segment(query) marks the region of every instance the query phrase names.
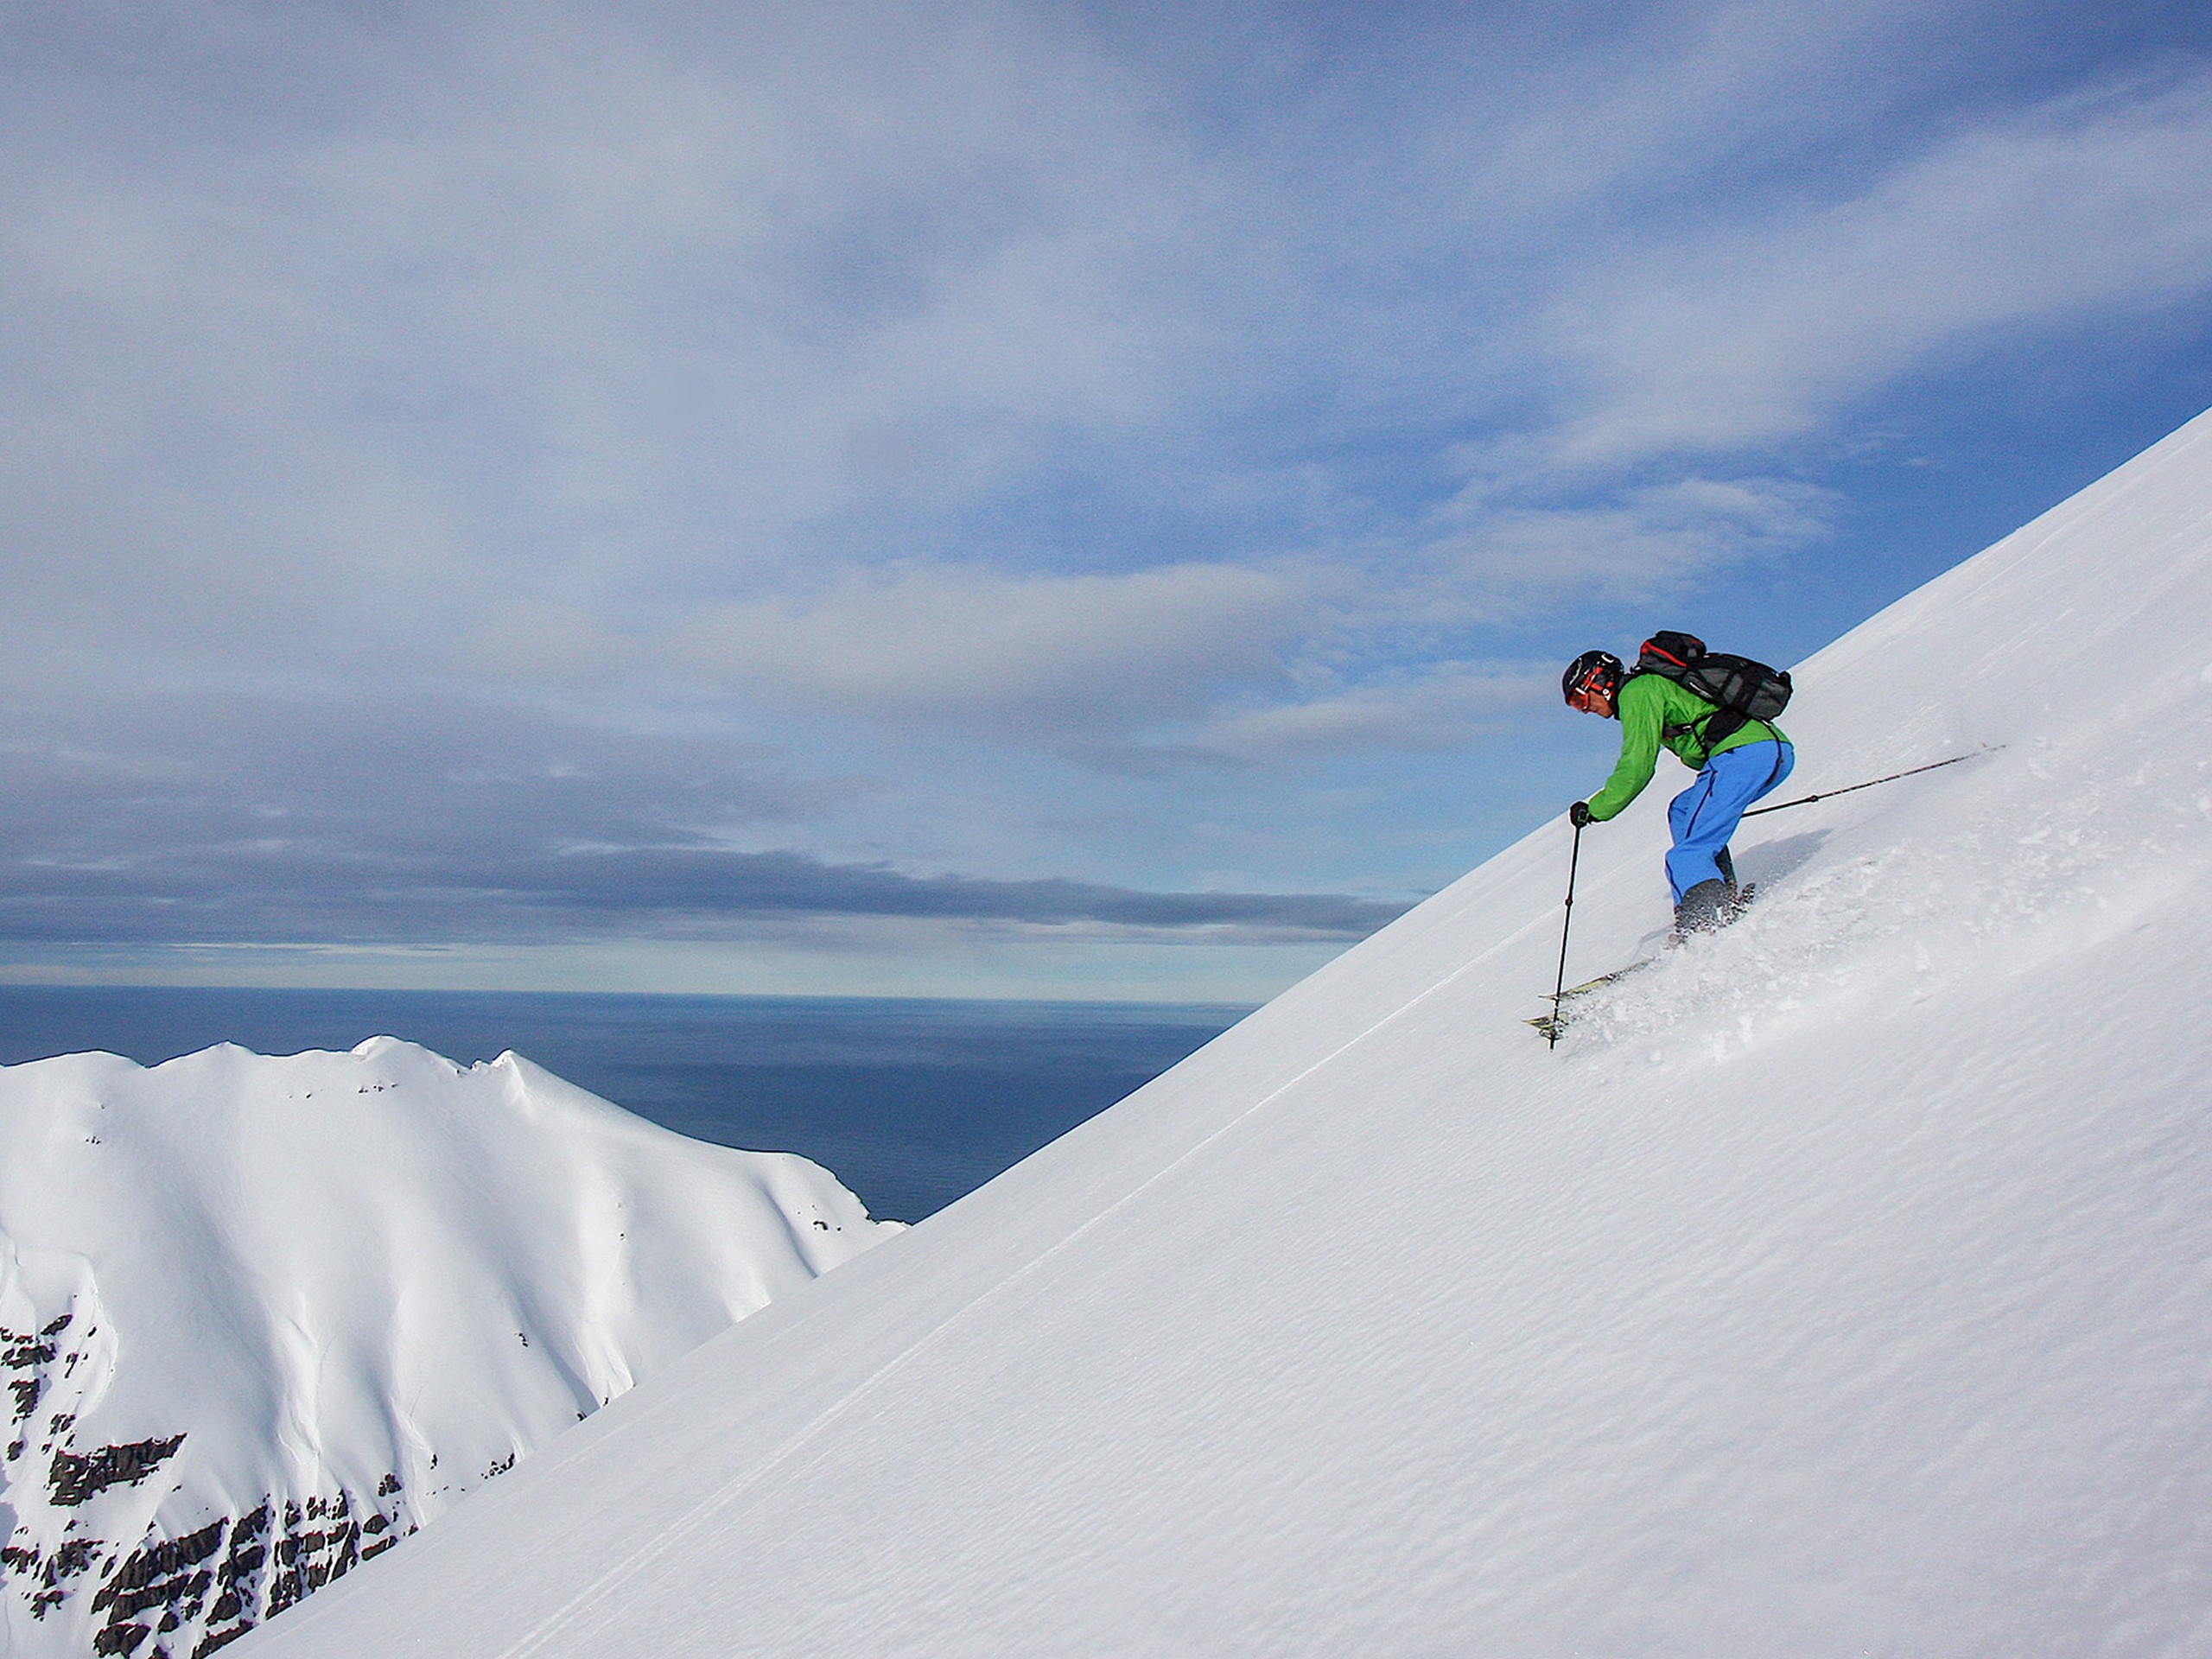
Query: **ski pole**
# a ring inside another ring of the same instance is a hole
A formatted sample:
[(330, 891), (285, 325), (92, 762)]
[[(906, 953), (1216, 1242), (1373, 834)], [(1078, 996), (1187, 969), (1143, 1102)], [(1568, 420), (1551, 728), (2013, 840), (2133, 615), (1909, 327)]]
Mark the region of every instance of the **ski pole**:
[(1563, 995), (1564, 976), (1576, 873), (1579, 864), (1579, 849), (1582, 825), (1574, 825), (1569, 876), (1564, 904), (1561, 944), (1553, 1001), (1554, 1009), (1553, 1019), (1547, 1031), (1548, 1048), (1555, 1048), (1559, 1027), (1559, 1011)]
[(2002, 749), (2005, 746), (1998, 745), (1839, 789), (1811, 794), (1786, 803), (1756, 808), (1740, 815), (1745, 817), (1789, 809), (1928, 772)]

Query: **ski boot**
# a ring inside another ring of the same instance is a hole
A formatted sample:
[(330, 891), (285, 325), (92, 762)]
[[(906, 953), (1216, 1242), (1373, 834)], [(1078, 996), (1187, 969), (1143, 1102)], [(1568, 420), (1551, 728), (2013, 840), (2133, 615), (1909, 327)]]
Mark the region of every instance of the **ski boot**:
[(1726, 881), (1716, 878), (1697, 884), (1683, 894), (1675, 909), (1675, 933), (1678, 940), (1716, 929), (1733, 921), (1742, 908), (1735, 889)]

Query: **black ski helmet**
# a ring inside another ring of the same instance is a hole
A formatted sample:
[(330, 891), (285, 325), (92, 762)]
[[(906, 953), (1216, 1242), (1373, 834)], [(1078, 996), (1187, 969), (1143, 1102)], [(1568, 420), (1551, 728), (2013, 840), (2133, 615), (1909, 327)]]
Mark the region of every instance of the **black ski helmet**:
[(1609, 703), (1616, 701), (1626, 672), (1620, 658), (1601, 650), (1586, 651), (1571, 663), (1561, 678), (1563, 698), (1573, 707), (1578, 695), (1594, 691), (1601, 693)]

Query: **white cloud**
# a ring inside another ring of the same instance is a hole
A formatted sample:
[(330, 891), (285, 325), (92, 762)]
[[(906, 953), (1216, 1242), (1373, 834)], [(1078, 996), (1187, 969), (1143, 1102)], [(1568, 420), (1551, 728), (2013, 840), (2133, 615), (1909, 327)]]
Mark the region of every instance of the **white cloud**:
[(1719, 0), (1711, 4), (1608, 7), (1602, 23), (1563, 28), (1554, 50), (1467, 99), (1442, 105), (1426, 117), (1433, 127), (1463, 135), (1445, 143), (1471, 154), (1472, 182), (1487, 208), (1510, 215), (1516, 228), (1549, 222), (1548, 255), (1562, 216), (1571, 216), (1584, 249), (1616, 226), (1642, 219), (1648, 203), (1694, 186), (1668, 203), (1679, 213), (1700, 215), (1707, 197), (1694, 187), (1716, 171), (1753, 173), (1758, 157), (1834, 138), (1834, 147), (1865, 143), (1868, 128), (1889, 128), (1909, 143), (1910, 108), (1991, 50), (1994, 7), (1967, 0), (1853, 0), (1853, 4), (1808, 5), (1798, 0)]
[[(2207, 267), (2207, 125), (2201, 88), (1974, 125), (1860, 189), (1810, 175), (1796, 198), (1730, 188), (1758, 144), (1836, 130), (1923, 82), (1904, 43), (1955, 60), (1964, 26), (1904, 2), (1818, 12), (1766, 3), (1662, 9), (1560, 34), (1527, 61), (1475, 54), (1482, 35), (1389, 22), (1400, 54), (1261, 79), (1272, 106), (1205, 109), (1208, 35), (1188, 66), (1119, 54), (1065, 19), (982, 1), (955, 6), (589, 13), (466, 7), (387, 40), (246, 8), (238, 24), (272, 85), (308, 60), (334, 95), (275, 118), (244, 119), (164, 84), (135, 106), (68, 80), (20, 83), (0, 175), (0, 271), (16, 329), (0, 416), (21, 662), (47, 675), (124, 641), (202, 673), (435, 674), (454, 628), (496, 632), (518, 607), (594, 616), (608, 635), (646, 635), (705, 602), (815, 591), (821, 568), (899, 557), (1065, 566), (1036, 510), (1071, 487), (1101, 493), (1100, 516), (1163, 510), (1198, 541), (1162, 554), (1094, 518), (1088, 567), (1219, 563), (1297, 541), (1303, 519), (1402, 548), (1459, 536), (1459, 575), (1534, 596), (1608, 562), (1688, 571), (1790, 537), (1652, 531), (1649, 498), (1603, 500), (1607, 469), (1670, 450), (1762, 445), (1948, 346), (2012, 320), (2050, 320), (2187, 289)], [(1299, 453), (1346, 434), (1419, 471), (1480, 410), (1513, 506), (1454, 518), (1422, 502), (1375, 512), (1346, 467)], [(1561, 456), (1591, 467), (1567, 507), (1545, 499)], [(581, 672), (607, 673), (607, 654), (563, 648)], [(1498, 442), (1507, 399), (1525, 442)]]
[(1750, 560), (1783, 556), (1815, 541), (1826, 531), (1834, 499), (1827, 491), (1789, 480), (1762, 477), (1725, 479), (1695, 475), (1612, 491), (1593, 503), (1543, 499), (1546, 469), (1532, 468), (1533, 479), (1488, 470), (1428, 522), (1421, 555), (1465, 612), (1494, 619), (1554, 613), (1577, 601), (1645, 601), (1680, 591), (1698, 579)]
[(1741, 450), (1803, 435), (1842, 404), (1948, 352), (1986, 346), (2000, 332), (2057, 326), (2129, 308), (2165, 304), (2212, 289), (2212, 77), (2200, 76), (2153, 97), (2135, 89), (2068, 99), (2024, 118), (1986, 123), (1948, 140), (1846, 200), (1799, 208), (1713, 233), (1624, 250), (1574, 286), (1551, 319), (1563, 353), (1580, 363), (1592, 397), (1557, 434), (1556, 458), (1580, 467), (1618, 467), (1668, 453)]
[(1226, 713), (1208, 722), (1186, 746), (1194, 752), (1238, 759), (1318, 758), (1393, 750), (1446, 751), (1470, 747), (1506, 717), (1551, 695), (1556, 678), (1554, 672), (1524, 673), (1482, 664), (1445, 663), (1416, 674), (1349, 687), (1300, 701)]
[(677, 659), (695, 671), (776, 703), (896, 722), (921, 719), (989, 727), (1004, 737), (1082, 739), (1200, 712), (1228, 687), (1277, 677), (1277, 649), (1303, 626), (1317, 591), (1313, 576), (1290, 569), (1194, 563), (1112, 575), (1012, 575), (978, 567), (909, 564), (848, 576), (813, 596), (723, 605), (703, 611), (678, 632)]
[[(900, 521), (899, 541), (1038, 469), (1100, 464), (1100, 445), (1158, 423), (1189, 375), (1200, 324), (1178, 311), (1205, 182), (1138, 113), (1136, 92), (1072, 36), (987, 3), (938, 16), (865, 5), (836, 16), (763, 8), (688, 19), (465, 9), (396, 55), (346, 59), (345, 94), (298, 120), (203, 122), (201, 110), (105, 107), (67, 78), (22, 86), (0, 138), (0, 288), (15, 323), (0, 393), (0, 486), (24, 535), (10, 550), (22, 599), (52, 605), (39, 622), (200, 655), (200, 672), (221, 671), (224, 618), (265, 620), (255, 658), (297, 660), (317, 624), (372, 619), (416, 630), (518, 597), (635, 615), (759, 580), (810, 556), (811, 537), (881, 544), (880, 512)], [(255, 42), (296, 52), (329, 20), (309, 17)], [(104, 595), (97, 629), (80, 605), (90, 576)]]

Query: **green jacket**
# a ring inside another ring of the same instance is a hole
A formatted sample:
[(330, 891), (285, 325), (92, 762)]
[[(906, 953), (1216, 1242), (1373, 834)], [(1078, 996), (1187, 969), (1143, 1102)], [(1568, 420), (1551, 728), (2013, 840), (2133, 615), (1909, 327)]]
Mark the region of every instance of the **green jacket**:
[(1705, 721), (1717, 712), (1716, 707), (1667, 677), (1656, 673), (1632, 674), (1624, 683), (1618, 698), (1617, 715), (1624, 728), (1620, 758), (1606, 785), (1586, 803), (1592, 820), (1610, 820), (1624, 810), (1652, 779), (1662, 743), (1693, 768), (1700, 768), (1712, 755), (1756, 742), (1788, 740), (1778, 728), (1753, 719), (1707, 749), (1701, 733)]

